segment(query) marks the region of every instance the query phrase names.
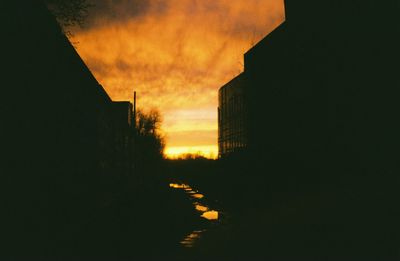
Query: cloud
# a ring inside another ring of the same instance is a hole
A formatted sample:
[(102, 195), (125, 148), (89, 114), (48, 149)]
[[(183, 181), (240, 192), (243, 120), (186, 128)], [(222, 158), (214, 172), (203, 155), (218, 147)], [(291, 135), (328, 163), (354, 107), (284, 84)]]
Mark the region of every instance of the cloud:
[[(179, 140), (179, 144), (183, 143), (182, 139), (172, 136), (180, 134), (179, 128), (187, 130), (191, 126), (207, 126), (205, 131), (216, 130), (218, 88), (243, 70), (243, 55), (249, 48), (283, 21), (283, 0), (92, 0), (96, 5), (90, 15), (86, 28), (76, 31), (74, 41), (78, 41), (77, 49), (95, 76), (114, 100), (132, 100), (133, 89), (138, 92), (138, 105), (143, 108), (157, 107), (165, 116), (164, 128), (166, 132), (171, 132), (171, 142), (166, 146), (174, 146), (174, 141)], [(182, 114), (182, 111), (208, 113), (208, 118), (193, 119), (193, 117)], [(201, 140), (202, 145), (216, 145), (216, 131), (214, 131), (215, 137)], [(188, 144), (197, 142), (188, 140)], [(190, 135), (186, 135), (186, 139), (190, 139)]]
[[(90, 14), (87, 20), (86, 24), (86, 28), (92, 29), (93, 27), (106, 25), (110, 23), (123, 23), (129, 20), (133, 19), (137, 19), (148, 15), (152, 8), (154, 0), (88, 0)], [(166, 5), (161, 3), (159, 6), (164, 6), (164, 10)], [(159, 8), (160, 12), (163, 8)]]
[(214, 141), (211, 144), (216, 144), (217, 142), (216, 133), (217, 135), (216, 130), (208, 131), (200, 130), (202, 131), (183, 131), (171, 132), (167, 133), (167, 138), (168, 142), (174, 146), (179, 147), (192, 147), (206, 145), (210, 144), (210, 142), (210, 141)]

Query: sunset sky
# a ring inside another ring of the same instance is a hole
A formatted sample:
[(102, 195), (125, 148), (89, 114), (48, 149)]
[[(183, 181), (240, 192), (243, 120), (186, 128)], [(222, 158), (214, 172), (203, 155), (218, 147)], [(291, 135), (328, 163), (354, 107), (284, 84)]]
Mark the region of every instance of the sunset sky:
[(217, 157), (217, 123), (218, 89), (243, 70), (243, 54), (284, 20), (283, 0), (91, 0), (94, 6), (90, 10), (89, 16), (84, 28), (74, 30), (72, 39), (78, 52), (97, 79), (103, 86), (113, 100), (117, 101), (128, 100), (132, 101), (134, 90), (138, 92), (138, 107), (145, 109), (158, 108), (163, 116), (162, 128), (167, 138), (166, 154), (170, 157), (185, 153), (200, 153), (209, 157)]

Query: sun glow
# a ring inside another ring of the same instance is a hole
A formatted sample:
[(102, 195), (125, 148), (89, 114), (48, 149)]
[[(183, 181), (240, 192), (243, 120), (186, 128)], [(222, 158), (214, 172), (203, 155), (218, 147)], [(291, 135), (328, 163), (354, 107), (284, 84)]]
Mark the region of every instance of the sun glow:
[(216, 159), (218, 155), (218, 149), (217, 145), (213, 145), (209, 146), (195, 146), (189, 147), (191, 146), (185, 147), (168, 147), (166, 148), (164, 153), (167, 159), (177, 159), (185, 155), (191, 154), (192, 155), (197, 155), (205, 157), (211, 159)]

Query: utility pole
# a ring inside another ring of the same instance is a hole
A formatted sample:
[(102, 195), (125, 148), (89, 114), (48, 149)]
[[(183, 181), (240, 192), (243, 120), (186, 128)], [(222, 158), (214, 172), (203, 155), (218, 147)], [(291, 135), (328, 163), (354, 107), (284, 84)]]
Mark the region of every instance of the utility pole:
[(136, 131), (136, 99), (137, 95), (135, 90), (134, 92), (134, 96), (133, 105), (133, 125)]
[(132, 150), (131, 148), (132, 156), (132, 171), (133, 175), (132, 175), (134, 187), (135, 185), (136, 187), (139, 181), (139, 177), (136, 172), (137, 172), (137, 166), (138, 162), (137, 155), (137, 140), (138, 134), (137, 125), (136, 120), (137, 122), (137, 111), (136, 104), (137, 96), (136, 91), (134, 91), (133, 104), (132, 127), (131, 131), (132, 131), (131, 135), (133, 135), (132, 140)]

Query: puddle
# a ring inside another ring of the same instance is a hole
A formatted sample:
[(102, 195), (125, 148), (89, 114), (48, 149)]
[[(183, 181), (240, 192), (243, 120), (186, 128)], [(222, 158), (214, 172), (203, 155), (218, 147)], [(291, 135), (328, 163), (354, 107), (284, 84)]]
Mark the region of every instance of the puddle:
[[(205, 204), (206, 200), (204, 195), (193, 189), (189, 185), (185, 184), (172, 183), (169, 184), (170, 188), (177, 189), (181, 189), (185, 191), (187, 195), (196, 200), (193, 204), (195, 209), (199, 212), (199, 216), (210, 221), (219, 221), (219, 211), (211, 209)], [(206, 232), (208, 230), (204, 229), (205, 230), (196, 230), (192, 232), (183, 239), (180, 243), (183, 247), (188, 248), (192, 248), (197, 240), (201, 238), (202, 233)]]
[(217, 211), (211, 210), (213, 211), (208, 211), (204, 212), (201, 216), (204, 218), (208, 219), (209, 220), (218, 220), (219, 218), (219, 212)]
[(196, 194), (192, 194), (192, 198), (193, 197), (197, 199), (201, 199), (204, 198), (204, 195), (197, 193)]
[(187, 189), (188, 187), (187, 185), (183, 184), (176, 184), (172, 183), (168, 186), (170, 186), (170, 188), (179, 189)]
[(209, 210), (209, 208), (198, 203), (195, 203), (195, 206), (196, 210), (203, 212), (205, 212)]
[(206, 230), (196, 230), (198, 231), (194, 231), (183, 239), (180, 243), (183, 246), (187, 248), (192, 248), (197, 240), (201, 237), (201, 234)]

